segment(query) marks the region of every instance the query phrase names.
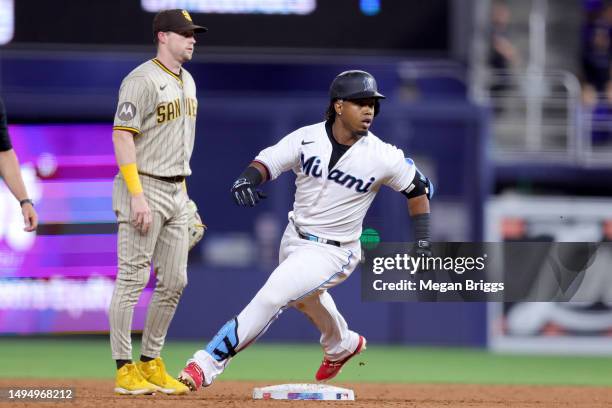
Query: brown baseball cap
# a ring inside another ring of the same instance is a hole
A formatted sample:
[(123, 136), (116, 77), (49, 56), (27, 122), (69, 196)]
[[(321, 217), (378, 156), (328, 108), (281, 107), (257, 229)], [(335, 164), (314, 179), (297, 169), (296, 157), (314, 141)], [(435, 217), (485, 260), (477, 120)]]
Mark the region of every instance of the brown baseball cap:
[(190, 15), (187, 10), (179, 9), (172, 9), (170, 10), (164, 10), (157, 13), (153, 20), (153, 33), (170, 31), (178, 33), (188, 31), (193, 31), (197, 33), (201, 33), (209, 30), (205, 27), (194, 24)]

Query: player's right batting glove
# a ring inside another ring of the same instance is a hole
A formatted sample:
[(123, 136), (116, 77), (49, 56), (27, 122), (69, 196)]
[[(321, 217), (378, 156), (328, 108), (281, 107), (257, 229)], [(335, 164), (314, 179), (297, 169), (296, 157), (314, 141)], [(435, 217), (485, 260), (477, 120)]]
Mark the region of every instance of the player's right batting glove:
[(254, 207), (261, 199), (265, 199), (267, 197), (262, 191), (254, 189), (254, 188), (250, 181), (245, 178), (240, 178), (235, 181), (231, 189), (232, 196), (237, 205), (242, 206), (247, 206)]

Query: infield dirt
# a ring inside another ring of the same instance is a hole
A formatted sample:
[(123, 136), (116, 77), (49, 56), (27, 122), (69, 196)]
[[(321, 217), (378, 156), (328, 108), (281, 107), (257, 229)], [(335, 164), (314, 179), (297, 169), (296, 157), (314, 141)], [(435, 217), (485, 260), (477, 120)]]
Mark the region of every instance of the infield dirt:
[(157, 408), (202, 407), (340, 407), (344, 406), (359, 407), (412, 407), (416, 408), (513, 407), (537, 408), (550, 407), (585, 407), (592, 408), (612, 406), (612, 387), (521, 386), (441, 384), (386, 384), (364, 383), (334, 383), (334, 385), (351, 388), (355, 391), (356, 401), (290, 401), (252, 400), (251, 394), (254, 387), (273, 385), (265, 382), (247, 382), (219, 381), (212, 386), (195, 393), (182, 396), (155, 395), (151, 396), (118, 396), (113, 394), (113, 380), (81, 380), (1, 379), (0, 388), (45, 388), (58, 387), (75, 389), (75, 399), (70, 402), (29, 402), (14, 402), (0, 401), (1, 407), (100, 407), (104, 408), (119, 407), (136, 408), (150, 406)]

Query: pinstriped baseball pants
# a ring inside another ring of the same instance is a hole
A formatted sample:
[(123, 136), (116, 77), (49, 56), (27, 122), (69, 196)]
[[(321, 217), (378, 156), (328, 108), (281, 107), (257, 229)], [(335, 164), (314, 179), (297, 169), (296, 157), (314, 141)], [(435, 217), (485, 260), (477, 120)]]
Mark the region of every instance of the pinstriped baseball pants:
[(188, 212), (186, 204), (188, 199), (181, 183), (170, 183), (141, 175), (143, 190), (152, 214), (152, 224), (147, 234), (143, 235), (129, 223), (131, 198), (123, 179), (120, 174), (115, 177), (113, 188), (113, 208), (117, 216), (118, 224), (118, 272), (109, 311), (111, 351), (113, 359), (132, 360), (131, 331), (134, 308), (142, 291), (149, 281), (152, 261), (156, 280), (155, 290), (149, 305), (143, 333), (141, 354), (154, 358), (160, 355), (170, 323), (173, 317), (182, 292), (187, 283), (188, 234), (187, 229)]

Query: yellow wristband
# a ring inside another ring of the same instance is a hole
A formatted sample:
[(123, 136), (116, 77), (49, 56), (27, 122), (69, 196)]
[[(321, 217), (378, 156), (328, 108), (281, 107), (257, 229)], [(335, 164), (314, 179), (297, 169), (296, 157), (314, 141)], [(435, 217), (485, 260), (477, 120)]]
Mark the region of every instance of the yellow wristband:
[(128, 163), (130, 164), (121, 165), (120, 168), (121, 173), (126, 183), (127, 187), (129, 191), (132, 195), (136, 195), (142, 193), (143, 191), (142, 187), (138, 173), (136, 163)]

